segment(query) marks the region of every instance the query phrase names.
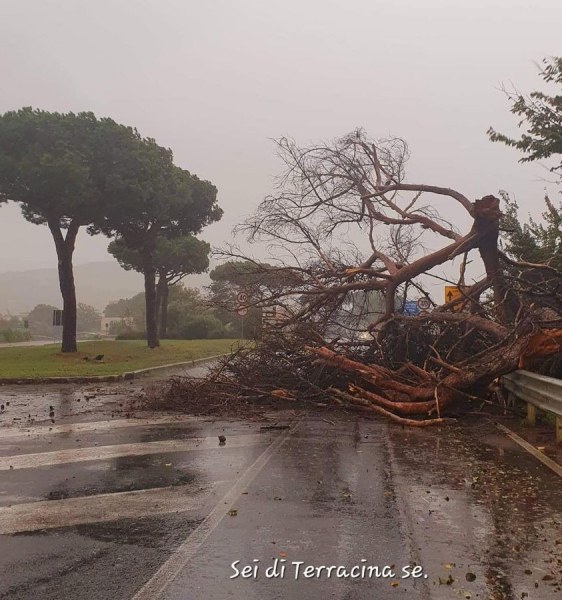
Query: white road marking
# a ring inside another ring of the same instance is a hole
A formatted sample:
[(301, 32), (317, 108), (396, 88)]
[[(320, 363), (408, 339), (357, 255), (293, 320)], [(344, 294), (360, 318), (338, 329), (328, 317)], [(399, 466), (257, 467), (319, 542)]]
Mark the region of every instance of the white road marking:
[(139, 427), (166, 424), (197, 422), (204, 419), (200, 417), (178, 415), (173, 417), (166, 416), (147, 419), (121, 419), (53, 425), (45, 425), (31, 426), (26, 428), (14, 426), (0, 428), (0, 440), (15, 438), (24, 438), (32, 436), (39, 436), (63, 434), (75, 434), (91, 431), (99, 431), (110, 430), (116, 428)]
[[(220, 450), (218, 436), (190, 438), (179, 440), (167, 440), (128, 444), (109, 445), (105, 446), (70, 449), (40, 453), (33, 453), (0, 457), (0, 470), (33, 468), (79, 462), (103, 460), (126, 456), (138, 456), (154, 454), (215, 449)], [(255, 434), (228, 436), (225, 448), (234, 448), (252, 446), (269, 443), (272, 439), (270, 434)]]
[(269, 446), (265, 450), (237, 481), (234, 485), (218, 503), (205, 519), (193, 532), (174, 552), (168, 560), (164, 563), (147, 583), (133, 596), (132, 600), (157, 600), (169, 585), (180, 573), (185, 566), (220, 523), (239, 497), (266, 465), (273, 455), (299, 427), (298, 422), (285, 434), (280, 436)]
[(495, 426), (503, 432), (515, 442), (559, 476), (562, 477), (562, 466), (542, 453), (531, 444), (522, 438), (514, 432), (501, 424), (496, 423)]
[(0, 508), (0, 535), (93, 523), (104, 522), (127, 518), (135, 518), (201, 509), (210, 499), (213, 492), (221, 482), (215, 482), (211, 485), (197, 486), (189, 485), (105, 494), (48, 501), (33, 502)]

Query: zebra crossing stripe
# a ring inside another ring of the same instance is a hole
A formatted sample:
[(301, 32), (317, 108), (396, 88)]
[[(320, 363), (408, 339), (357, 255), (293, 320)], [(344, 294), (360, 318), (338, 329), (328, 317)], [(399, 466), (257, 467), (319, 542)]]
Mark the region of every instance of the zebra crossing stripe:
[(0, 535), (72, 526), (83, 524), (105, 522), (128, 518), (132, 519), (162, 514), (193, 511), (203, 508), (211, 499), (223, 482), (215, 482), (202, 486), (187, 485), (104, 494), (82, 497), (26, 503), (0, 508)]
[[(164, 440), (140, 443), (100, 446), (36, 453), (0, 457), (0, 470), (21, 469), (34, 468), (80, 462), (105, 460), (125, 456), (138, 456), (156, 454), (216, 449), (220, 451), (219, 440), (215, 435), (211, 437), (190, 438), (178, 440)], [(270, 434), (260, 433), (258, 434), (228, 436), (227, 449), (261, 445), (270, 443), (273, 438)]]

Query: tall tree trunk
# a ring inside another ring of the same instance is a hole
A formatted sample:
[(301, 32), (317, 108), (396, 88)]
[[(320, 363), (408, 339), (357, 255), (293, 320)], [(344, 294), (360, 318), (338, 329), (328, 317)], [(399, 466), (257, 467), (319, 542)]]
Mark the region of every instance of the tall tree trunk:
[(164, 273), (160, 273), (159, 275), (157, 291), (158, 313), (160, 317), (160, 327), (159, 329), (160, 337), (163, 338), (167, 335), (167, 315), (168, 311), (169, 289), (168, 282)]
[(157, 309), (156, 286), (156, 270), (154, 266), (153, 256), (150, 249), (143, 248), (141, 253), (143, 264), (143, 269), (145, 289), (146, 322), (147, 344), (149, 348), (154, 348), (160, 346), (157, 326)]
[[(162, 277), (160, 273), (158, 273), (158, 280), (156, 286), (156, 309), (157, 321), (160, 321), (162, 301), (163, 283)], [(162, 332), (161, 327), (159, 322), (159, 335), (162, 339)]]
[(519, 310), (519, 303), (513, 290), (510, 290), (500, 263), (498, 247), (499, 223), (501, 215), (499, 198), (489, 195), (475, 201), (475, 219), (473, 229), (479, 232), (479, 241), (478, 248), (485, 267), (487, 278), (491, 281), (498, 320), (503, 324), (513, 323)]
[(77, 326), (77, 304), (73, 268), (73, 255), (76, 239), (80, 226), (77, 222), (72, 220), (64, 237), (62, 233), (59, 220), (54, 218), (49, 218), (48, 225), (55, 242), (58, 261), (59, 284), (63, 301), (63, 327), (61, 352), (66, 353), (77, 352), (76, 334)]

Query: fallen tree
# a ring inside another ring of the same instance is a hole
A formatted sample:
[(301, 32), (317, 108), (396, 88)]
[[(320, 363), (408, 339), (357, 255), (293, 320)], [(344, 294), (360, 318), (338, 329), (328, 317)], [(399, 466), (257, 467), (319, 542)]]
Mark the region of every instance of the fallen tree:
[[(167, 393), (168, 399), (204, 406), (214, 402), (217, 406), (266, 399), (336, 404), (382, 415), (406, 425), (438, 424), (476, 402), (480, 405), (503, 404), (497, 385), (497, 377), (521, 367), (533, 367), (539, 360), (559, 354), (562, 342), (562, 273), (548, 264), (520, 263), (503, 254), (499, 246), (501, 212), (500, 199), (490, 194), (474, 201), (452, 188), (405, 182), (406, 144), (401, 139), (371, 140), (360, 130), (332, 143), (303, 148), (284, 138), (277, 143), (285, 168), (275, 194), (262, 201), (255, 214), (238, 229), (252, 242), (267, 243), (271, 253), (266, 262), (255, 260), (233, 247), (221, 252), (223, 257), (254, 265), (254, 275), (244, 289), (248, 307), (256, 307), (275, 317), (266, 321), (262, 340), (255, 348), (242, 351), (218, 366), (205, 380), (175, 379)], [(435, 303), (430, 285), (435, 278), (455, 286), (459, 293), (444, 304)], [(404, 303), (413, 296), (426, 299), (431, 309), (415, 317), (403, 313)], [(466, 223), (465, 234), (451, 223)], [(435, 273), (438, 267), (449, 273), (448, 277)], [(452, 280), (451, 275), (459, 267), (459, 277)]]

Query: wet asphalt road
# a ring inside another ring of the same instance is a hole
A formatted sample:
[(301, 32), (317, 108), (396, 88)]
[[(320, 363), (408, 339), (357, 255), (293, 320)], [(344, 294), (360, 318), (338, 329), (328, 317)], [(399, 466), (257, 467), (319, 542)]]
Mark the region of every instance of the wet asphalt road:
[[(291, 411), (269, 413), (249, 421), (143, 414), (141, 418), (125, 418), (126, 396), (141, 392), (145, 382), (130, 387), (84, 388), (0, 388), (0, 402), (10, 401), (0, 421), (0, 599), (236, 599), (385, 599), (390, 598), (554, 599), (562, 596), (562, 481), (496, 430), (492, 423), (470, 423), (437, 430), (408, 430), (353, 415)], [(304, 566), (388, 566), (394, 575), (376, 578), (303, 577)], [(256, 576), (232, 578), (234, 561), (240, 572), (244, 565), (257, 566)], [(402, 569), (421, 564), (424, 577), (404, 579)], [(276, 561), (285, 567), (284, 577), (267, 577), (266, 569)], [(272, 424), (290, 425), (290, 429), (261, 429)], [(219, 445), (218, 435), (226, 435), (226, 445)], [(54, 424), (46, 413), (54, 407)], [(301, 561), (299, 577), (295, 578), (296, 563)]]

